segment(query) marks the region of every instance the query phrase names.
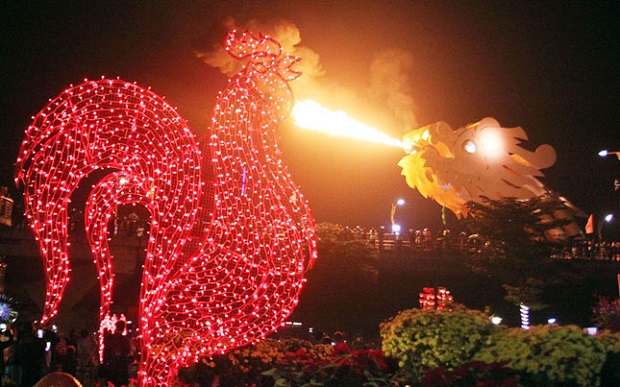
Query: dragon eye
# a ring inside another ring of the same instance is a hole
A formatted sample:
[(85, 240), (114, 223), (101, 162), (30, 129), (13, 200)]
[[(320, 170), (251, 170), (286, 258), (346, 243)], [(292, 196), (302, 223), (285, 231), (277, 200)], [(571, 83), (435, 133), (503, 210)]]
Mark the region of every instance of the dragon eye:
[(466, 152), (470, 154), (472, 154), (476, 153), (476, 144), (472, 141), (470, 140), (468, 140), (464, 142), (463, 147)]

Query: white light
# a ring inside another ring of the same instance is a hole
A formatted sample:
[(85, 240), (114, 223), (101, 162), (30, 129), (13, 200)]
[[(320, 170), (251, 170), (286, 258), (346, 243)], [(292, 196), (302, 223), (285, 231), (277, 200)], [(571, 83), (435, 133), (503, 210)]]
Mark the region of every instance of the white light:
[(598, 152), (598, 155), (602, 157), (606, 157), (608, 154), (608, 150), (600, 150), (602, 151)]
[(557, 322), (556, 318), (550, 318), (547, 320), (548, 324), (555, 324)]
[(504, 143), (502, 137), (497, 128), (486, 128), (481, 130), (478, 137), (479, 141), (479, 149), (482, 154), (486, 157), (494, 159), (499, 157), (505, 153), (504, 148)]
[(401, 226), (397, 224), (393, 224), (392, 227), (392, 232), (396, 235), (400, 235), (401, 230)]
[(613, 214), (607, 214), (604, 218), (605, 221), (607, 222), (611, 222), (613, 219)]
[(470, 140), (467, 140), (464, 144), (463, 146), (465, 151), (470, 154), (474, 154), (476, 151), (476, 146), (474, 142)]
[(495, 325), (499, 325), (502, 321), (503, 319), (501, 317), (497, 316), (493, 316), (492, 318), (491, 316), (491, 322)]
[(525, 330), (529, 329), (529, 307), (521, 303), (520, 307), (521, 327), (521, 328)]
[(588, 327), (583, 329), (584, 331), (585, 332), (590, 335), (597, 335), (598, 331), (598, 328), (596, 327)]
[(405, 200), (403, 199), (398, 199), (396, 203), (396, 204), (401, 206), (405, 204)]

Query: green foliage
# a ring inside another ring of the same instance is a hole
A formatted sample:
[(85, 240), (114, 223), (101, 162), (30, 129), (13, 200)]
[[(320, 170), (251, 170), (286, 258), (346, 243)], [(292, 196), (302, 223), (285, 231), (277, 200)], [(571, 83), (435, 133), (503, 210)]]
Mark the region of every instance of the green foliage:
[(9, 378), (2, 378), (2, 379), (0, 383), (1, 386), (12, 387), (17, 387), (19, 386), (16, 382)]
[(448, 386), (453, 387), (467, 387), (471, 386), (480, 387), (493, 387), (497, 386), (506, 387), (518, 387), (516, 371), (505, 366), (505, 363), (488, 363), (477, 361), (473, 361), (464, 364), (452, 370), (447, 370), (441, 366), (426, 372), (424, 376), (420, 381), (420, 387), (427, 387)]
[(620, 354), (620, 332), (612, 332), (608, 330), (603, 330), (598, 333), (595, 337), (603, 346), (606, 352), (611, 352)]
[(386, 356), (394, 358), (398, 361), (400, 375), (407, 381), (413, 382), (418, 381), (425, 371), (441, 366), (451, 369), (470, 361), (486, 341), (489, 335), (497, 329), (491, 322), (487, 314), (474, 310), (469, 310), (463, 307), (457, 306), (452, 310), (428, 310), (410, 309), (402, 311), (391, 319), (381, 324), (380, 328), (382, 340), (382, 348)]
[(605, 342), (585, 333), (577, 326), (540, 325), (532, 327), (528, 330), (513, 328), (500, 331), (490, 337), (484, 347), (476, 354), (475, 359), (486, 362), (501, 361), (508, 361), (507, 365), (520, 373), (520, 383), (525, 386), (595, 386), (600, 385), (600, 372), (606, 358), (607, 348), (614, 346), (610, 337), (606, 336)]
[(605, 297), (599, 297), (598, 303), (593, 308), (593, 322), (601, 329), (606, 329), (615, 332), (620, 332), (620, 299), (616, 299), (612, 301)]
[(290, 352), (280, 359), (277, 366), (262, 374), (272, 377), (275, 382), (275, 386), (289, 387), (298, 386), (322, 386), (345, 387), (369, 386), (382, 387), (397, 386), (391, 375), (394, 370), (388, 363), (381, 351), (371, 350), (358, 350), (350, 351), (346, 346), (337, 348), (327, 357), (317, 358), (303, 348), (295, 352)]
[(344, 238), (344, 226), (327, 222), (323, 222), (316, 225), (316, 233), (318, 238), (320, 242), (333, 242), (341, 240)]

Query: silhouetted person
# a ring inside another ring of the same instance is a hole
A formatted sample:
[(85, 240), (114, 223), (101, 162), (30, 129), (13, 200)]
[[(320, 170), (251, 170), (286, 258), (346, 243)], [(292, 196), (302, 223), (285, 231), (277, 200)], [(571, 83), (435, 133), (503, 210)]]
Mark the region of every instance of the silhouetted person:
[(128, 337), (123, 335), (125, 324), (124, 320), (116, 322), (116, 329), (114, 333), (107, 335), (104, 339), (104, 361), (103, 365), (104, 375), (102, 375), (107, 381), (112, 383), (116, 386), (128, 385), (128, 371), (130, 348), (130, 342)]
[(98, 358), (98, 346), (93, 336), (85, 329), (80, 331), (77, 341), (77, 377), (84, 386), (90, 386), (94, 385), (95, 374), (96, 367), (99, 363)]
[(65, 354), (59, 359), (60, 371), (67, 373), (73, 376), (77, 376), (77, 367), (76, 348), (70, 344), (66, 349)]
[(13, 334), (9, 328), (6, 324), (2, 324), (2, 327), (0, 327), (0, 379), (4, 377), (5, 371), (4, 350), (12, 345), (14, 342)]
[(16, 365), (21, 368), (21, 381), (20, 386), (25, 387), (31, 387), (42, 377), (45, 363), (45, 342), (34, 334), (32, 323), (25, 323), (18, 333), (18, 339), (15, 345), (14, 360)]
[(333, 336), (334, 347), (334, 351), (337, 353), (344, 354), (350, 353), (350, 349), (345, 339), (345, 336), (343, 332), (335, 332)]

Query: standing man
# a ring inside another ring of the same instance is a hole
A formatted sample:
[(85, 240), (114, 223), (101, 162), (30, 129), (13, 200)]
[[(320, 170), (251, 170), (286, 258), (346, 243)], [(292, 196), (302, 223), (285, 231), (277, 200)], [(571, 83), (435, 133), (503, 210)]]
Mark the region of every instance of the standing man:
[(104, 362), (103, 366), (104, 370), (104, 377), (110, 382), (117, 386), (127, 385), (129, 380), (128, 373), (130, 346), (130, 342), (128, 337), (124, 335), (125, 325), (125, 321), (119, 320), (116, 324), (115, 333), (107, 335), (104, 339)]

